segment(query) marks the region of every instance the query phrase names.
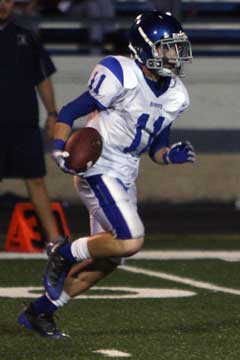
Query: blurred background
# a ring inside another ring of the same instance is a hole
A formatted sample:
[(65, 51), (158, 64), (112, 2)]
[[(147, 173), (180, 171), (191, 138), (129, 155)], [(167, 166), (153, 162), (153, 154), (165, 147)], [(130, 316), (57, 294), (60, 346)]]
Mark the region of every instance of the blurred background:
[[(93, 67), (100, 58), (109, 54), (127, 54), (128, 30), (134, 18), (143, 11), (155, 9), (169, 11), (180, 20), (192, 43), (194, 60), (191, 65), (186, 66), (186, 75), (184, 81), (189, 91), (191, 103), (190, 109), (175, 123), (172, 133), (172, 142), (180, 140), (189, 140), (194, 144), (198, 157), (195, 165), (160, 167), (151, 162), (147, 156), (143, 156), (138, 185), (140, 212), (144, 219), (148, 232), (197, 233), (239, 233), (240, 229), (240, 108), (239, 103), (240, 57), (240, 1), (219, 1), (131, 0), (16, 0), (16, 21), (36, 32), (50, 53), (59, 71), (53, 77), (59, 109), (67, 102), (80, 95), (86, 88), (87, 81)], [(47, 184), (51, 199), (59, 201), (64, 205), (70, 227), (73, 232), (87, 231), (88, 224), (87, 215), (74, 191), (72, 177), (61, 172), (56, 167), (49, 155), (50, 145), (46, 143), (46, 155), (48, 167)], [(4, 179), (0, 186), (1, 227), (3, 235), (7, 230), (11, 212), (15, 202), (26, 199), (26, 192), (21, 180), (12, 180)], [(41, 124), (45, 123), (45, 112), (41, 110)], [(83, 126), (84, 120), (76, 121), (75, 127)]]

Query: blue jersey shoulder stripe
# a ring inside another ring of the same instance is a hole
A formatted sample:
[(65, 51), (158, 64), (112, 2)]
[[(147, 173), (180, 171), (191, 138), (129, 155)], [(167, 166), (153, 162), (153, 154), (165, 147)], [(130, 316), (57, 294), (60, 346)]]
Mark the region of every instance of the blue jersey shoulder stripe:
[(117, 59), (113, 57), (109, 56), (100, 61), (100, 64), (104, 66), (110, 70), (117, 78), (123, 87), (124, 78), (123, 73), (123, 71), (121, 65)]

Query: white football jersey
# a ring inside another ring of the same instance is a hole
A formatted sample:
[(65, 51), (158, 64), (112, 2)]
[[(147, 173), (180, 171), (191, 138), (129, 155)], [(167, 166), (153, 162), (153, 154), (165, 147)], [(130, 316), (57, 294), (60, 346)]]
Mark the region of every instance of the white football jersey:
[(161, 93), (150, 86), (142, 71), (136, 62), (132, 59), (121, 56), (111, 56), (103, 59), (94, 69), (90, 77), (89, 84), (89, 91), (99, 105), (102, 110), (95, 115), (88, 123), (87, 126), (96, 128), (103, 137), (103, 150), (101, 156), (93, 167), (85, 173), (85, 177), (98, 174), (105, 174), (117, 178), (128, 186), (134, 182), (138, 173), (140, 155), (149, 150), (154, 138), (158, 135), (178, 117), (189, 105), (189, 99), (187, 91), (181, 80), (177, 77), (172, 78), (169, 83), (167, 88)]

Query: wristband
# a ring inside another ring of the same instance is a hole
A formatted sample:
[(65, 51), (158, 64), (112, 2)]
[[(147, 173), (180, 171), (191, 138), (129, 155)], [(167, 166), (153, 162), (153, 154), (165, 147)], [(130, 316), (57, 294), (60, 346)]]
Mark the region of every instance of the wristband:
[(53, 143), (54, 150), (63, 150), (65, 146), (65, 141), (61, 139), (55, 139)]
[(49, 113), (48, 111), (48, 116), (58, 117), (58, 115), (57, 111), (50, 111)]

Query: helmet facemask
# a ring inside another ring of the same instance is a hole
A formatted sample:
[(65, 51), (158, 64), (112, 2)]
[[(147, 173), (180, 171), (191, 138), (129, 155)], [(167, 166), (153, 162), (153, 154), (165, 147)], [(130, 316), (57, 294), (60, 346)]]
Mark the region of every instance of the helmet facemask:
[(175, 75), (184, 76), (184, 63), (191, 62), (192, 58), (192, 51), (190, 42), (184, 32), (181, 32), (177, 34), (173, 34), (172, 38), (167, 37), (156, 42), (150, 45), (151, 47), (153, 58), (147, 59), (146, 63), (146, 67), (161, 76), (171, 76)]

